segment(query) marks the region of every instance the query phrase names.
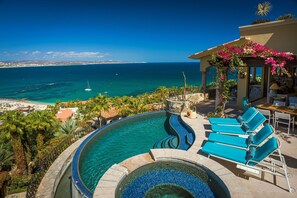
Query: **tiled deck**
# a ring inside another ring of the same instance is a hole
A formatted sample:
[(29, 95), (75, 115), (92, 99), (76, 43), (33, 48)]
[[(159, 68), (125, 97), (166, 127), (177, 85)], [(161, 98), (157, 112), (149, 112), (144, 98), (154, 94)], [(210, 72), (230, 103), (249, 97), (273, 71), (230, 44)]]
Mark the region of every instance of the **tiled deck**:
[[(196, 154), (200, 149), (203, 142), (207, 139), (207, 135), (210, 130), (209, 121), (203, 117), (210, 111), (213, 111), (214, 107), (213, 102), (201, 103), (197, 108), (198, 112), (198, 117), (195, 119), (189, 119), (182, 114), (183, 121), (189, 125), (195, 132), (196, 137), (194, 143), (187, 152), (185, 151), (173, 149), (152, 149), (150, 154), (144, 154), (130, 158), (117, 165), (113, 165), (106, 173), (99, 182), (93, 197), (114, 197), (116, 185), (118, 181), (130, 172), (142, 165), (153, 162), (156, 160), (168, 159), (172, 158), (177, 159), (185, 159), (191, 162), (198, 163), (212, 170), (229, 186), (233, 197), (296, 197), (296, 192), (290, 194), (287, 190), (287, 186), (284, 178), (278, 177), (275, 180), (270, 174), (266, 174), (263, 181), (260, 177), (261, 176), (248, 174), (241, 170), (236, 168), (235, 164), (214, 158), (208, 159), (202, 153)], [(285, 129), (277, 130), (277, 135), (280, 139), (282, 152), (285, 157), (290, 175), (291, 175), (290, 180), (291, 185), (296, 191), (297, 187), (297, 129), (289, 135), (286, 134)], [(60, 175), (59, 170), (62, 164), (66, 162), (68, 157), (64, 156), (64, 160), (52, 165), (52, 172), (47, 173), (48, 177), (39, 188), (40, 197), (52, 197), (52, 191), (47, 191), (54, 188), (54, 182), (51, 178), (55, 178)], [(226, 111), (231, 118), (235, 116), (240, 112), (233, 107), (227, 107)], [(77, 145), (76, 145), (67, 152), (69, 157)]]
[[(181, 159), (200, 164), (214, 171), (228, 186), (231, 193), (232, 197), (295, 197), (297, 192), (289, 193), (287, 190), (287, 185), (284, 177), (276, 177), (276, 178), (269, 174), (265, 174), (263, 178), (259, 175), (255, 175), (236, 168), (236, 164), (214, 158), (208, 159), (202, 152), (198, 152), (206, 139), (207, 141), (208, 132), (210, 132), (210, 126), (208, 120), (204, 118), (206, 114), (214, 109), (214, 103), (210, 102), (198, 105), (198, 115), (196, 119), (189, 119), (183, 114), (181, 114), (182, 120), (194, 130), (195, 134), (195, 141), (188, 151), (185, 151), (173, 149), (152, 149), (150, 154), (153, 159), (147, 154), (136, 156), (127, 160), (116, 166), (120, 166), (124, 171), (126, 173), (119, 178), (123, 178), (126, 174), (147, 163), (153, 162), (153, 160), (176, 159)], [(289, 135), (282, 132), (287, 130), (283, 129), (277, 131), (277, 135), (280, 139), (282, 152), (285, 157), (290, 175), (291, 188), (292, 186), (295, 190), (297, 186), (297, 139), (296, 131)], [(100, 181), (95, 192), (96, 197), (100, 197), (100, 193), (109, 193), (110, 197), (114, 196), (116, 187), (115, 183), (119, 182), (119, 179), (112, 184), (113, 188), (104, 189), (100, 187)], [(226, 112), (231, 117), (235, 117), (241, 112), (231, 107), (227, 107)], [(102, 177), (103, 183), (109, 178), (107, 171), (106, 173), (108, 178)]]
[[(230, 162), (214, 158), (211, 158), (216, 161), (234, 173), (250, 191), (254, 197), (269, 197), (273, 198), (282, 197), (296, 197), (297, 183), (297, 129), (288, 136), (286, 132), (286, 128), (279, 128), (281, 129), (276, 131), (276, 134), (279, 139), (281, 143), (281, 150), (283, 155), (284, 155), (290, 176), (289, 178), (291, 186), (296, 191), (290, 194), (287, 190), (288, 188), (284, 177), (276, 177), (276, 179), (271, 175), (266, 173), (262, 181), (260, 175), (253, 175), (249, 173), (244, 172), (243, 170), (237, 169), (235, 164)], [(198, 104), (197, 111), (198, 115), (197, 119), (190, 119), (182, 115), (182, 119), (195, 130), (196, 139), (192, 147), (188, 151), (197, 153), (200, 148), (203, 141), (207, 139), (207, 132), (204, 131), (210, 131), (210, 126), (208, 120), (204, 119), (204, 116), (209, 112), (214, 110), (214, 102), (210, 102), (206, 103)], [(226, 113), (231, 117), (235, 117), (241, 112), (231, 106), (226, 108)]]

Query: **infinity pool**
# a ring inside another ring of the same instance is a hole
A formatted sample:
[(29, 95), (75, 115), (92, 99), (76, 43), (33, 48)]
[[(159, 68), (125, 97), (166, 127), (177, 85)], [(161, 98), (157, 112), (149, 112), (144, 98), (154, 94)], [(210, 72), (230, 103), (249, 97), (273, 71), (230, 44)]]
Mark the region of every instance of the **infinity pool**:
[(165, 129), (166, 113), (164, 112), (159, 112), (157, 113), (150, 113), (136, 116), (116, 122), (106, 127), (101, 130), (89, 140), (87, 142), (83, 147), (79, 156), (79, 160), (78, 164), (79, 170), (79, 175), (84, 185), (90, 192), (94, 192), (96, 186), (99, 180), (102, 176), (113, 164), (118, 163), (132, 156), (148, 152), (153, 146), (155, 142), (167, 136), (168, 135)]

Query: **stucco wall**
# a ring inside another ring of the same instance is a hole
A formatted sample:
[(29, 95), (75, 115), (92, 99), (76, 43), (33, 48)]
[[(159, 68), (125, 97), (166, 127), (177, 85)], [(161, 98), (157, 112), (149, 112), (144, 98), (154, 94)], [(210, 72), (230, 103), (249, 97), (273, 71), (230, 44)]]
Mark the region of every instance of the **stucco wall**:
[(267, 47), (272, 48), (278, 51), (291, 52), (297, 55), (297, 19), (292, 19), (288, 20), (274, 21), (273, 22), (254, 25), (243, 26), (239, 27), (240, 32), (240, 36), (243, 37), (249, 38), (253, 41), (266, 46)]

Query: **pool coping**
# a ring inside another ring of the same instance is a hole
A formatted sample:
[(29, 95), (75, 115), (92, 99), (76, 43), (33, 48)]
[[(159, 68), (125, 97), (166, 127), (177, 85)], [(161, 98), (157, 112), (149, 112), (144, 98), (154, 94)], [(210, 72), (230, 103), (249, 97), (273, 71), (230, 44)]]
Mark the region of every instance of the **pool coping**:
[(125, 160), (118, 164), (114, 164), (111, 168), (106, 171), (99, 181), (94, 192), (93, 197), (96, 198), (102, 197), (109, 198), (115, 197), (118, 184), (130, 173), (134, 170), (138, 168), (147, 164), (159, 161), (170, 161), (175, 160), (187, 162), (192, 163), (198, 165), (211, 172), (221, 179), (228, 189), (231, 197), (253, 197), (250, 191), (245, 187), (240, 179), (230, 171), (223, 166), (217, 162), (213, 160), (202, 155), (182, 150), (174, 149), (151, 149), (150, 153), (146, 153), (134, 156)]

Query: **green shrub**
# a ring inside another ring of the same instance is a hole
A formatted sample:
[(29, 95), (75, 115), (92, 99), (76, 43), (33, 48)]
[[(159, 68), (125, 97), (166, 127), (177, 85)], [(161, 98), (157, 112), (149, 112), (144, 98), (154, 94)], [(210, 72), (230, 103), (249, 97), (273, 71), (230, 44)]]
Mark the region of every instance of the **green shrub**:
[(253, 21), (252, 24), (259, 24), (269, 22), (271, 21), (268, 19), (264, 20), (262, 19), (258, 19), (260, 20)]
[(29, 184), (30, 178), (31, 180), (31, 175), (27, 176), (27, 175), (23, 176), (13, 176), (11, 180), (11, 184), (8, 189), (8, 194), (12, 194), (26, 191)]
[(282, 15), (275, 19), (278, 20), (283, 20), (295, 18), (296, 17), (292, 14), (286, 14)]

